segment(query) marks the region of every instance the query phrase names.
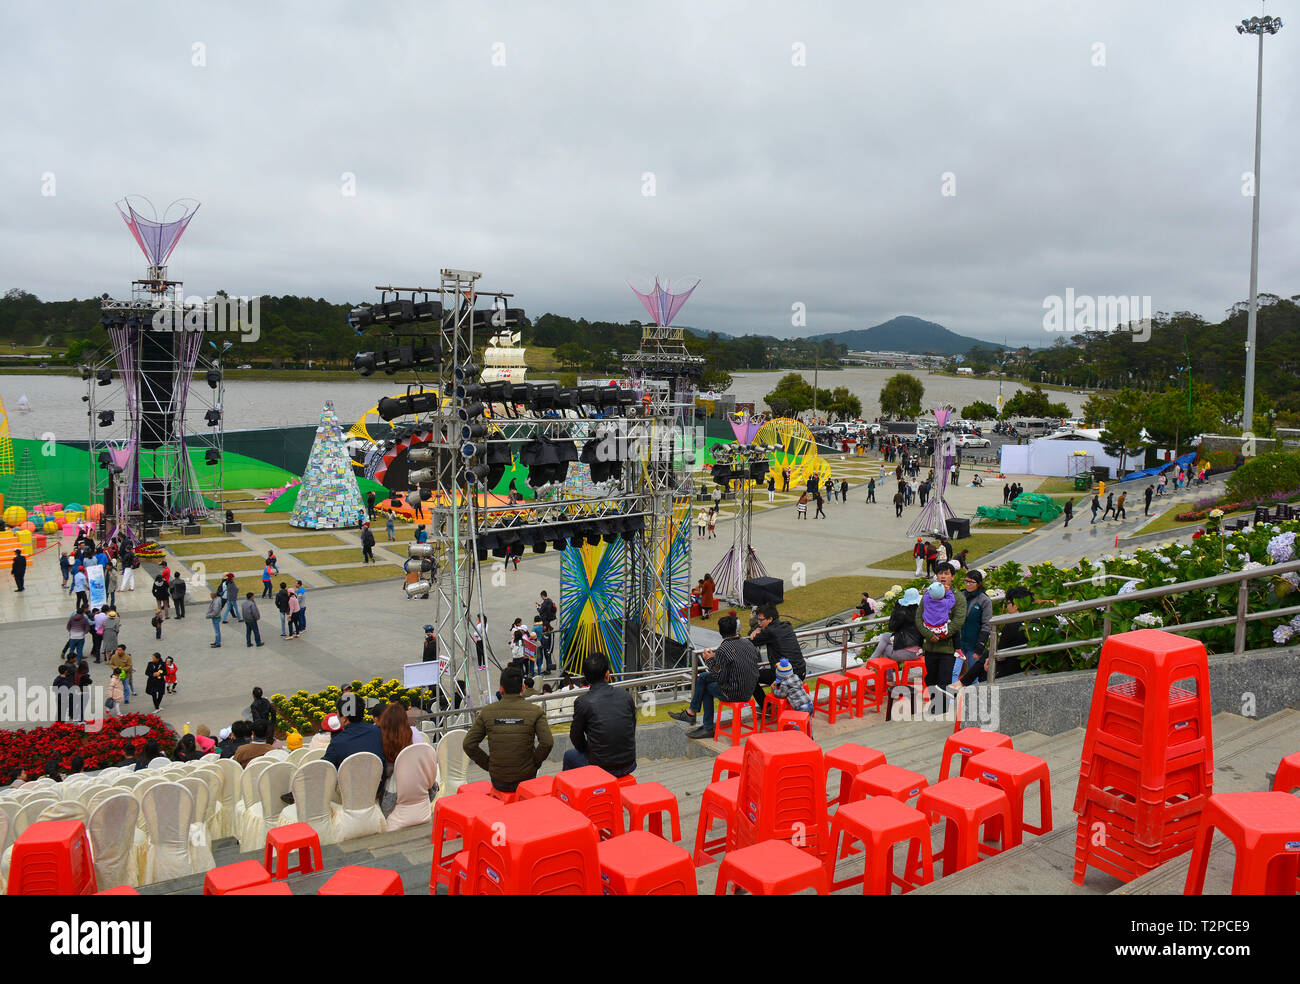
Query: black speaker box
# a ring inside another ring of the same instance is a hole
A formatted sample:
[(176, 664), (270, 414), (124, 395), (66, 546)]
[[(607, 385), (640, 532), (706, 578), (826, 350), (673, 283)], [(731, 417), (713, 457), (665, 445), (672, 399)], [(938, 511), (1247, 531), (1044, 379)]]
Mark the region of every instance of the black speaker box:
[(229, 522), (224, 524), (223, 525), (223, 530), (228, 533), (236, 533), (242, 531), (242, 522)]
[(781, 604), (784, 599), (783, 580), (778, 578), (766, 577), (746, 579), (743, 584), (742, 595), (743, 604), (747, 606), (769, 604)]

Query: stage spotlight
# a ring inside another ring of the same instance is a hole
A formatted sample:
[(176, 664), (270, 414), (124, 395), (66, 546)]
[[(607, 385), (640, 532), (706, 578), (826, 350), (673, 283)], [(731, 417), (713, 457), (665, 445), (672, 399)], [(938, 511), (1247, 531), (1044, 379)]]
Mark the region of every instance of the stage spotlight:
[(429, 559), (410, 558), (403, 563), (403, 569), (405, 573), (416, 573), (427, 574), (432, 572), (433, 568), (433, 561)]
[(471, 381), (477, 378), (480, 371), (480, 367), (472, 362), (468, 362), (454, 369), (455, 378), (459, 381), (463, 381), (467, 379)]
[(754, 481), (761, 484), (765, 482), (770, 467), (768, 460), (763, 460), (751, 462), (749, 469), (749, 478)]
[(417, 464), (426, 465), (434, 462), (436, 453), (439, 449), (428, 445), (420, 445), (410, 449), (408, 453), (408, 461), (412, 464)]
[(108, 468), (112, 463), (112, 459), (111, 454), (107, 451), (101, 451), (97, 458), (98, 463), (100, 468)]
[(400, 416), (421, 414), (434, 412), (440, 407), (438, 394), (422, 391), (398, 397), (389, 397), (381, 398), (378, 404), (378, 412), (381, 418), (388, 421)]
[(365, 352), (354, 355), (353, 367), (361, 376), (366, 377), (372, 375), (376, 368), (376, 360), (374, 352)]
[(433, 482), (436, 478), (435, 469), (431, 468), (423, 468), (419, 469), (413, 469), (408, 472), (408, 480), (411, 484), (420, 485)]
[(216, 409), (210, 409), (205, 414), (205, 421), (207, 425), (213, 427), (218, 426), (221, 420), (221, 412)]
[(101, 369), (96, 372), (97, 385), (102, 386), (107, 386), (112, 384), (113, 380), (113, 371), (110, 369)]
[(472, 418), (481, 417), (484, 413), (487, 407), (482, 402), (474, 402), (462, 406), (458, 411), (458, 416), (462, 422), (469, 422)]
[(434, 556), (434, 545), (427, 543), (410, 543), (408, 546), (408, 557), (413, 558), (430, 558)]
[(360, 334), (374, 323), (374, 318), (372, 308), (368, 306), (360, 306), (351, 309), (347, 316), (347, 321), (356, 334)]
[(81, 377), (83, 381), (89, 381), (92, 377), (93, 373), (90, 367), (84, 365), (80, 367)]
[(559, 390), (558, 384), (552, 382), (532, 383), (531, 402), (534, 411), (542, 411), (555, 409), (555, 400)]
[(98, 423), (100, 427), (108, 427), (113, 424), (115, 417), (115, 413), (112, 409), (98, 412)]
[(116, 477), (123, 474), (124, 470), (122, 467), (116, 464), (109, 464), (106, 470), (110, 476)]
[(427, 597), (432, 589), (431, 581), (421, 580), (404, 585), (403, 590), (407, 597), (411, 599), (422, 598)]
[(711, 471), (713, 483), (723, 486), (724, 489), (728, 488), (733, 477), (732, 468), (725, 466), (715, 465)]
[(415, 304), (413, 309), (414, 319), (418, 322), (428, 322), (441, 320), (443, 312), (441, 301), (432, 301), (426, 300)]
[(432, 496), (428, 490), (420, 489), (410, 492), (406, 497), (406, 503), (414, 509), (417, 509)]
[(466, 422), (462, 424), (460, 433), (462, 441), (471, 441), (476, 440), (485, 436), (487, 432), (487, 425), (481, 421), (475, 421), (473, 422)]
[(414, 347), (410, 345), (402, 345), (397, 349), (399, 366), (403, 369), (409, 369), (414, 367), (415, 363)]
[(206, 374), (206, 381), (209, 388), (216, 390), (221, 381), (221, 373), (217, 370), (209, 370)]
[(457, 385), (455, 392), (457, 398), (463, 401), (473, 401), (478, 400), (485, 395), (485, 388), (482, 384), (471, 382)]
[(414, 320), (414, 302), (410, 300), (397, 300), (378, 305), (371, 309), (374, 323), (379, 324), (393, 325)]
[(491, 470), (490, 466), (485, 463), (467, 469), (467, 477), (471, 483), (488, 485)]
[(220, 452), (213, 448), (208, 448), (205, 453), (205, 463), (210, 466), (216, 465), (220, 459)]

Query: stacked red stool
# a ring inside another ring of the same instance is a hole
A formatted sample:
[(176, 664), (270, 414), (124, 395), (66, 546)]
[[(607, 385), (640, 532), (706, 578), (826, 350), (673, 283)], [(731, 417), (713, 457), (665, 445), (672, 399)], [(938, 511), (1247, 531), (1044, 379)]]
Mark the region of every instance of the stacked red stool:
[(603, 840), (624, 833), (621, 791), (619, 780), (598, 766), (590, 765), (561, 772), (556, 778), (554, 786), (554, 796), (562, 803), (574, 809), (588, 818)]
[[(449, 892), (455, 889), (453, 866), (454, 858), (461, 852), (473, 818), (481, 813), (488, 812), (501, 807), (501, 801), (486, 795), (469, 793), (464, 795), (446, 796), (437, 800), (434, 807), (431, 839), (434, 847), (430, 884), (430, 892), (435, 893), (439, 884), (446, 886)], [(459, 842), (458, 846), (449, 851), (445, 846), (452, 841)]]
[(826, 777), (821, 747), (803, 734), (793, 730), (752, 736), (746, 744), (735, 822), (735, 846), (743, 847), (769, 840), (785, 840), (814, 855), (822, 856), (827, 848)]
[(602, 888), (605, 895), (697, 895), (695, 866), (690, 855), (683, 849), (643, 830), (633, 830), (625, 834), (602, 842), (598, 846)]
[(8, 895), (93, 895), (98, 891), (88, 835), (82, 822), (75, 820), (34, 822), (18, 837), (12, 848), (10, 872), (7, 889)]
[(459, 893), (501, 895), (601, 894), (600, 864), (597, 850), (599, 841), (594, 825), (582, 814), (553, 797), (534, 797), (484, 812), (473, 818), (465, 843), (467, 848), (466, 875)]
[(1233, 843), (1236, 856), (1231, 894), (1297, 895), (1297, 874), (1300, 869), (1300, 799), (1285, 792), (1249, 792), (1211, 795), (1202, 812), (1184, 891), (1186, 895), (1202, 894), (1214, 832), (1218, 830)]
[[(1202, 643), (1158, 630), (1141, 630), (1109, 636), (1102, 647), (1082, 755), (1078, 788), (1074, 806), (1078, 819), (1075, 850), (1074, 882), (1082, 884), (1089, 865), (1127, 882), (1191, 849), (1202, 812), (1214, 788), (1208, 660)], [(1194, 690), (1181, 685), (1190, 679)]]

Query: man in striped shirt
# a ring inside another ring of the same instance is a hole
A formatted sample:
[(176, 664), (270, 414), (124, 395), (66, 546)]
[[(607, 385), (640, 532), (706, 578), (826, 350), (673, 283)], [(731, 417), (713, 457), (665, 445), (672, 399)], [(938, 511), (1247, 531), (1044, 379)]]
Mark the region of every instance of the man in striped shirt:
[(759, 676), (759, 652), (748, 638), (738, 638), (738, 619), (733, 613), (719, 618), (718, 627), (723, 639), (715, 650), (706, 650), (701, 654), (708, 671), (698, 675), (690, 707), (686, 711), (670, 712), (669, 716), (684, 723), (695, 724), (697, 711), (703, 708), (703, 720), (700, 726), (687, 733), (687, 737), (698, 739), (712, 739), (714, 734), (714, 699), (729, 702), (742, 702), (750, 699)]

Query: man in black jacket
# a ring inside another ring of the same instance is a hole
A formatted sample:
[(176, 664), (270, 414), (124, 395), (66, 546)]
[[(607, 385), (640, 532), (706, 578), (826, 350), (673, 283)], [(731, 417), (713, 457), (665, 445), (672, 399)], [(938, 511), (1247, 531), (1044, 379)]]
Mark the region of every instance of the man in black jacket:
[(368, 523), (365, 523), (362, 529), (361, 536), (361, 542), (363, 553), (362, 559), (363, 563), (374, 563), (375, 559), (373, 555), (372, 550), (375, 544), (375, 540)]
[(609, 686), (609, 666), (605, 655), (597, 653), (587, 656), (584, 665), (584, 677), (590, 689), (575, 701), (573, 718), (569, 734), (572, 747), (563, 755), (563, 770), (595, 764), (616, 777), (632, 774), (636, 768), (636, 708), (632, 697), (627, 691)]
[(758, 608), (757, 615), (758, 627), (751, 631), (750, 639), (756, 647), (766, 644), (769, 666), (760, 670), (753, 697), (761, 715), (765, 696), (763, 685), (775, 682), (777, 664), (784, 658), (788, 660), (796, 676), (802, 681), (806, 675), (806, 664), (793, 628), (788, 622), (780, 621), (778, 611), (774, 605), (766, 604)]
[(546, 661), (546, 672), (553, 672), (555, 668), (552, 657), (553, 635), (553, 623), (557, 616), (556, 604), (548, 597), (547, 592), (543, 590), (540, 594), (540, 600), (537, 606), (537, 614), (541, 621), (542, 632), (539, 633), (539, 668), (542, 657)]
[(758, 677), (758, 651), (750, 640), (738, 637), (738, 618), (731, 614), (719, 618), (718, 629), (723, 638), (716, 650), (705, 650), (700, 655), (708, 672), (698, 674), (691, 703), (685, 711), (669, 712), (669, 717), (692, 725), (696, 723), (696, 712), (702, 708), (704, 716), (700, 726), (687, 733), (687, 738), (712, 739), (714, 730), (714, 699), (726, 702), (742, 702), (748, 698)]
[(176, 619), (183, 619), (185, 615), (185, 597), (187, 586), (184, 578), (178, 575), (173, 575), (169, 585), (169, 592), (176, 614)]
[(24, 581), (27, 564), (26, 558), (19, 549), (15, 549), (14, 556), (11, 567), (11, 572), (16, 585), (16, 592), (20, 592), (24, 591)]
[[(998, 652), (1028, 645), (1025, 629), (1025, 622), (1016, 622), (1001, 627), (998, 634)], [(1033, 602), (1032, 594), (1028, 588), (1017, 586), (1008, 590), (1006, 597), (1007, 613), (1017, 613)], [(987, 680), (987, 654), (965, 669), (959, 680), (958, 686), (962, 687)], [(999, 656), (996, 665), (998, 678), (1022, 672), (1022, 668), (1016, 655), (1005, 657)]]

